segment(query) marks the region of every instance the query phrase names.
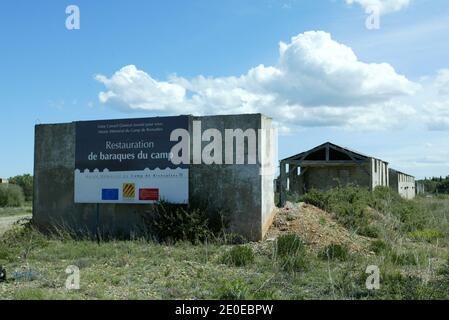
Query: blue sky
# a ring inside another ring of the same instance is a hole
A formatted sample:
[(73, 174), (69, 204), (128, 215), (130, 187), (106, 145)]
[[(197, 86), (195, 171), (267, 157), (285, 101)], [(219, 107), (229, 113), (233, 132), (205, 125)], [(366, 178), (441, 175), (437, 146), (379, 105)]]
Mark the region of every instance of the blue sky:
[[(0, 161), (0, 178), (33, 171), (34, 125), (38, 123), (56, 123), (80, 120), (137, 117), (165, 114), (177, 114), (193, 110), (203, 113), (233, 113), (236, 109), (269, 113), (283, 130), (279, 142), (279, 157), (286, 157), (327, 141), (331, 141), (389, 161), (392, 167), (420, 176), (449, 175), (449, 76), (443, 71), (449, 69), (449, 3), (445, 0), (411, 0), (408, 5), (381, 14), (379, 30), (367, 30), (364, 0), (349, 5), (346, 0), (249, 0), (89, 1), (5, 1), (0, 5), (0, 86), (1, 90)], [(117, 88), (117, 81), (126, 70), (136, 78), (134, 85), (148, 85), (148, 78), (157, 83), (169, 83), (171, 93), (147, 90), (153, 94), (140, 94), (136, 97), (119, 96), (133, 87)], [(285, 78), (253, 83), (249, 76), (235, 84), (234, 80), (262, 64), (265, 68), (260, 73), (265, 76), (274, 69), (289, 75)], [(65, 29), (66, 6), (76, 4), (81, 11), (81, 30)], [(307, 80), (295, 77), (308, 66), (302, 56), (291, 55), (323, 53), (328, 61), (313, 61), (314, 69)], [(345, 86), (346, 76), (337, 84), (334, 75), (321, 72), (330, 68), (350, 77), (359, 77), (370, 88)], [(220, 101), (229, 94), (236, 102), (249, 96), (252, 100), (245, 109), (228, 101)], [(347, 61), (348, 51), (334, 44), (345, 46), (356, 54), (358, 62)], [(326, 85), (312, 93), (308, 86), (318, 80)], [(284, 57), (280, 52), (279, 42), (290, 46)], [(367, 0), (381, 3), (408, 2), (403, 0)], [(292, 81), (297, 85), (286, 91), (281, 85)], [(116, 98), (98, 98), (101, 92), (114, 94)], [(320, 90), (329, 90), (333, 92), (326, 100)], [(285, 110), (291, 110), (295, 119), (285, 118)], [(154, 107), (159, 99), (165, 99), (161, 109)], [(394, 68), (393, 73), (380, 66), (384, 63)], [(213, 97), (205, 96), (209, 89), (216, 93)], [(178, 89), (186, 92), (184, 98), (177, 95)], [(344, 58), (334, 60), (332, 48), (338, 51), (335, 56)], [(292, 93), (292, 88), (299, 88), (298, 97)], [(195, 95), (199, 96), (196, 105), (190, 98)], [(352, 118), (352, 107), (360, 115)], [(344, 88), (340, 95), (335, 88)], [(319, 30), (326, 33), (306, 33)], [(121, 69), (133, 65), (135, 69)]]

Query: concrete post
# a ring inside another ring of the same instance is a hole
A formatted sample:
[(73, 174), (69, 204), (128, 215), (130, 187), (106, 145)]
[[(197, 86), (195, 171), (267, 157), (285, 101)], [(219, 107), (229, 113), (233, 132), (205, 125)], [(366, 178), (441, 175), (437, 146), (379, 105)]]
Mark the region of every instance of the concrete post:
[(280, 187), (280, 200), (279, 205), (281, 208), (286, 206), (286, 194), (287, 182), (286, 163), (282, 161), (280, 163), (280, 182), (281, 180)]

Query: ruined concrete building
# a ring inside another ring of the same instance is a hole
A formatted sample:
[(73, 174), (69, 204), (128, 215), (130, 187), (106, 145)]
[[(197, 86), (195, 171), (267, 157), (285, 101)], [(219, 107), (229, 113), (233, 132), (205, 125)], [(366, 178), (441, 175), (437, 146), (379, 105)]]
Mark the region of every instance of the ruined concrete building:
[[(310, 150), (285, 159), (280, 161), (280, 177), (279, 181), (280, 201), (282, 206), (285, 202), (285, 195), (286, 191), (300, 195), (307, 193), (309, 190), (314, 189), (325, 191), (340, 186), (354, 185), (367, 188), (373, 190), (379, 186), (390, 186), (390, 176), (387, 162), (365, 154), (327, 142)], [(400, 187), (408, 189), (395, 189), (403, 196), (409, 198), (411, 197), (411, 192), (415, 190), (408, 188), (408, 184), (412, 177), (408, 175), (406, 179), (401, 175), (397, 183)], [(407, 182), (402, 181), (404, 178)]]
[(401, 196), (407, 199), (413, 199), (416, 194), (416, 188), (415, 177), (398, 171), (393, 169), (389, 169), (389, 177), (390, 187), (394, 190), (398, 192)]

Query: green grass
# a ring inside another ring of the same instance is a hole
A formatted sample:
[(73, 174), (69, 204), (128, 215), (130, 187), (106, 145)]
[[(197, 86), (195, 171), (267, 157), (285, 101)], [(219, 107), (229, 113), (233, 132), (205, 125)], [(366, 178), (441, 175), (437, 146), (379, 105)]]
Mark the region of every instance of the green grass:
[(335, 244), (331, 244), (322, 250), (319, 254), (320, 258), (324, 259), (325, 260), (327, 259), (344, 261), (348, 260), (350, 255), (349, 248), (345, 245)]
[(21, 215), (31, 215), (32, 213), (32, 209), (30, 204), (26, 204), (25, 206), (16, 208), (8, 207), (2, 208), (4, 207), (0, 207), (0, 217), (23, 216)]
[(288, 256), (293, 256), (298, 254), (304, 251), (304, 244), (302, 240), (298, 235), (293, 234), (290, 234), (286, 235), (282, 235), (278, 237), (276, 241), (277, 255), (281, 257)]
[[(366, 197), (357, 191), (352, 195), (344, 195), (340, 189), (331, 201), (333, 208), (354, 207), (338, 212), (343, 214), (363, 208), (364, 216), (337, 218), (340, 223), (355, 231), (365, 224), (379, 229), (377, 239), (372, 239), (368, 251), (373, 253), (349, 253), (346, 246), (334, 245), (326, 248), (326, 260), (321, 253), (313, 250), (296, 235), (287, 235), (262, 244), (232, 245), (215, 242), (199, 243), (195, 245), (188, 241), (167, 245), (144, 240), (98, 242), (86, 240), (76, 241), (69, 237), (57, 238), (45, 236), (29, 228), (17, 226), (0, 237), (0, 265), (5, 266), (10, 280), (0, 285), (0, 298), (5, 299), (449, 299), (449, 253), (448, 232), (449, 198), (419, 198), (413, 201), (404, 202), (384, 192)], [(371, 291), (365, 288), (366, 268), (371, 265), (377, 265), (381, 272), (381, 288), (377, 291)], [(69, 291), (64, 287), (67, 276), (65, 270), (70, 264), (80, 267), (81, 290)], [(32, 271), (36, 276), (31, 279), (12, 280), (11, 276), (16, 272)], [(364, 207), (365, 203), (381, 213), (376, 214)], [(345, 200), (337, 200), (340, 194)]]
[(254, 253), (251, 247), (243, 246), (233, 246), (229, 251), (224, 254), (222, 260), (225, 264), (238, 267), (250, 265), (250, 264), (254, 263)]

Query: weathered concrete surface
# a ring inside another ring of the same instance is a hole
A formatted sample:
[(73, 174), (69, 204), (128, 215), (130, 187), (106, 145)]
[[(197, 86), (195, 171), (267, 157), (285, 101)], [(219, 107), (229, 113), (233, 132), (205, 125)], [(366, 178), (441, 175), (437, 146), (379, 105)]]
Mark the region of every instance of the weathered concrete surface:
[(371, 166), (370, 170), (372, 171), (371, 175), (372, 177), (372, 181), (371, 190), (374, 190), (376, 187), (381, 186), (389, 186), (389, 180), (388, 163), (385, 162), (381, 160), (373, 158), (372, 160), (371, 158)]
[[(370, 162), (364, 163), (366, 164), (349, 166), (329, 167), (310, 167), (302, 176), (300, 175), (295, 177), (298, 181), (294, 190), (300, 190), (300, 195), (312, 189), (314, 189), (325, 191), (329, 190), (338, 186), (355, 185), (368, 188), (371, 188), (371, 182), (370, 168), (371, 170)], [(307, 190), (303, 190), (306, 185)]]
[(87, 232), (96, 233), (98, 223), (103, 233), (128, 234), (141, 223), (140, 216), (147, 208), (140, 206), (131, 206), (103, 204), (98, 205), (99, 219), (97, 217), (97, 204), (74, 204), (75, 140), (75, 123), (68, 124), (46, 125), (36, 125), (35, 136), (34, 195), (33, 200), (33, 220), (40, 228), (47, 229), (58, 227), (67, 227), (76, 232)]
[[(79, 232), (88, 231), (94, 233), (99, 229), (102, 233), (123, 236), (128, 236), (141, 233), (142, 223), (141, 215), (150, 208), (146, 205), (74, 204), (75, 137), (75, 123), (49, 125), (38, 125), (35, 129), (35, 151), (33, 220), (41, 229), (48, 229), (57, 226), (63, 226)], [(189, 198), (208, 203), (209, 207), (219, 209), (230, 214), (231, 231), (241, 234), (250, 240), (261, 240), (273, 217), (274, 201), (273, 181), (274, 177), (274, 169), (261, 175), (261, 163), (250, 165), (217, 165), (191, 164), (189, 172)], [(192, 136), (192, 121), (201, 121), (202, 131), (211, 128), (219, 129), (225, 138), (224, 129), (259, 129), (263, 127), (271, 128), (271, 120), (260, 114), (247, 115), (198, 117), (190, 117), (190, 131)]]
[(416, 195), (416, 186), (415, 179), (413, 176), (397, 171), (391, 168), (389, 171), (390, 188), (391, 188), (400, 194), (403, 198), (408, 199), (414, 199)]

